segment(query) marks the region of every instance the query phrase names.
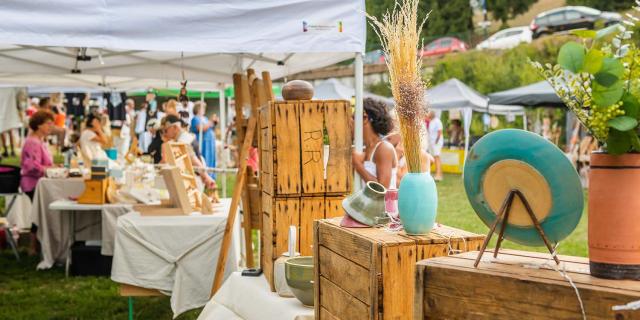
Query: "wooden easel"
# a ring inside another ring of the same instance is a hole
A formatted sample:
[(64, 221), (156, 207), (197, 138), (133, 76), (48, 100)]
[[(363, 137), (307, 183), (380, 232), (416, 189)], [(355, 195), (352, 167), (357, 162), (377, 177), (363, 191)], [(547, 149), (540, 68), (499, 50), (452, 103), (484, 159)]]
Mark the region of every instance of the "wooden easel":
[(509, 215), (511, 211), (512, 204), (516, 196), (520, 198), (540, 237), (541, 237), (556, 263), (560, 264), (558, 257), (554, 254), (554, 249), (544, 232), (528, 201), (521, 191), (512, 188), (508, 193), (499, 211), (495, 221), (491, 227), (489, 232), (486, 237), (475, 261), (474, 266), (476, 269), (481, 260), (482, 256), (498, 225), (501, 224), (499, 236), (494, 251), (494, 258), (498, 257), (497, 256), (504, 237), (504, 232), (508, 223)]
[[(247, 77), (237, 73), (233, 75), (236, 101), (236, 131), (238, 135), (238, 142), (242, 141), (239, 157), (239, 165), (233, 194), (216, 269), (214, 280), (211, 291), (212, 297), (222, 284), (235, 218), (240, 198), (243, 202), (244, 223), (243, 224), (245, 241), (247, 267), (252, 268), (254, 264), (251, 231), (251, 215), (250, 194), (247, 182), (253, 173), (247, 170), (247, 159), (252, 145), (258, 134), (258, 109), (268, 103), (269, 99), (273, 99), (270, 76), (268, 72), (262, 72), (264, 80), (256, 78), (254, 69), (247, 69)], [(245, 130), (242, 114), (243, 107), (250, 103), (251, 107), (251, 113)]]

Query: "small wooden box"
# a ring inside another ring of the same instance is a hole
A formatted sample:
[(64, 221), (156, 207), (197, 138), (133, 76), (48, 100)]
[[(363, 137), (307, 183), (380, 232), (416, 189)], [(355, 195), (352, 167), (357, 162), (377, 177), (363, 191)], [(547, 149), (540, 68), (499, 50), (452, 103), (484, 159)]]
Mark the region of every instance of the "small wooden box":
[[(309, 101), (282, 101), (270, 102), (269, 106), (262, 108), (259, 113), (260, 132), (259, 137), (261, 187), (263, 192), (273, 196), (338, 195), (350, 193), (352, 188), (351, 150), (352, 138), (349, 123), (351, 109), (349, 101), (335, 100), (313, 100)], [(328, 155), (325, 174), (325, 156), (328, 149)], [(325, 142), (329, 143), (325, 149)]]
[[(477, 269), (473, 265), (478, 252), (470, 252), (448, 257), (444, 257), (420, 261), (417, 266), (415, 308), (415, 319), (555, 319), (582, 319), (580, 304), (575, 292), (570, 283), (548, 265), (538, 268), (546, 263), (552, 264), (549, 254), (537, 253), (503, 249), (494, 261), (491, 252), (487, 251)], [(632, 311), (612, 311), (613, 306), (626, 304), (640, 299), (640, 281), (599, 279), (589, 275), (589, 263), (587, 258), (559, 256), (566, 272), (578, 288), (588, 319), (640, 319), (640, 310)]]
[(288, 232), (290, 225), (298, 226), (297, 239), (297, 248), (302, 256), (309, 256), (313, 254), (313, 224), (314, 220), (343, 216), (342, 201), (345, 196), (334, 196), (273, 198), (267, 194), (263, 194), (262, 201), (261, 256), (261, 267), (273, 291), (273, 264), (277, 258), (287, 251), (288, 245)]
[(402, 232), (392, 232), (379, 228), (340, 228), (340, 218), (315, 221), (314, 263), (315, 269), (315, 316), (316, 320), (331, 319), (411, 319), (413, 315), (415, 265), (418, 260), (439, 256), (446, 256), (451, 251), (457, 250), (461, 251), (478, 250), (484, 240), (484, 236), (441, 225), (426, 236), (409, 236)]
[(80, 204), (102, 204), (106, 203), (106, 196), (108, 183), (108, 179), (102, 179), (96, 180), (90, 179), (84, 181), (85, 188), (82, 194), (78, 197), (77, 202)]

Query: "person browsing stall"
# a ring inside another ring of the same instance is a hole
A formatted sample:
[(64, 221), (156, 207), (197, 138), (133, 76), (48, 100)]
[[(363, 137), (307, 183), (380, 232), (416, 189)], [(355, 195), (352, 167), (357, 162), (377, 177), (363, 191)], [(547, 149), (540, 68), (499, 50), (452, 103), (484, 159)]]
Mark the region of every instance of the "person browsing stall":
[(356, 171), (365, 182), (375, 181), (381, 184), (386, 188), (396, 188), (397, 170), (398, 161), (394, 146), (389, 142), (382, 138), (393, 130), (393, 121), (384, 103), (367, 97), (364, 101), (363, 138), (365, 148), (365, 152), (358, 152), (354, 150), (352, 153), (352, 162)]
[(210, 189), (216, 189), (216, 183), (214, 179), (205, 172), (206, 167), (197, 155), (191, 145), (193, 141), (187, 132), (184, 131), (182, 127), (183, 121), (177, 116), (169, 113), (163, 120), (164, 124), (163, 129), (165, 143), (163, 143), (162, 150), (162, 163), (166, 162), (165, 154), (166, 154), (169, 142), (181, 142), (186, 143), (189, 147), (190, 155), (193, 166), (196, 172), (200, 177), (205, 186)]
[[(50, 110), (42, 109), (33, 114), (29, 120), (28, 124), (31, 131), (24, 143), (21, 155), (21, 176), (20, 187), (25, 194), (33, 201), (35, 191), (38, 181), (45, 175), (46, 169), (53, 166), (53, 159), (48, 149), (45, 139), (50, 134), (54, 124), (54, 115)], [(31, 230), (31, 244), (29, 250), (29, 255), (35, 255), (37, 251), (37, 226), (32, 223)]]
[(82, 132), (79, 143), (81, 153), (85, 166), (91, 166), (92, 160), (97, 159), (107, 159), (107, 155), (102, 146), (108, 143), (108, 139), (103, 130), (101, 121), (103, 117), (99, 114), (94, 112), (87, 116), (85, 128)]
[(443, 125), (441, 121), (433, 110), (430, 110), (427, 115), (427, 124), (429, 141), (428, 152), (430, 154), (433, 156), (435, 165), (435, 170), (434, 181), (441, 181), (443, 177), (440, 154), (443, 146)]

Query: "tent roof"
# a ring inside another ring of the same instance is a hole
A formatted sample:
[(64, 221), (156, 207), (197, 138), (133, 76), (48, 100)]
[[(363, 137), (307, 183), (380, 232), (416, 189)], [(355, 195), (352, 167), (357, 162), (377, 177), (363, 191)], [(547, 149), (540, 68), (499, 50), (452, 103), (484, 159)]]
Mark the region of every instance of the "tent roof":
[[(325, 66), (353, 57), (354, 52), (364, 52), (366, 33), (364, 0), (298, 0), (284, 3), (278, 0), (248, 1), (198, 0), (185, 3), (172, 0), (109, 0), (88, 0), (84, 1), (41, 2), (15, 1), (6, 4), (0, 12), (0, 83), (98, 87), (105, 86), (121, 89), (138, 88), (147, 86), (175, 88), (184, 73), (190, 84), (200, 81), (201, 86), (196, 89), (215, 89), (218, 83), (230, 83), (233, 73), (249, 68), (259, 71), (270, 71), (273, 80), (287, 75)], [(90, 62), (76, 57), (90, 57)], [(82, 73), (71, 73), (72, 68)]]
[(488, 102), (488, 98), (476, 91), (457, 79), (453, 78), (425, 91), (425, 98), (428, 103), (429, 107), (438, 110), (446, 110), (462, 108), (471, 108), (475, 111), (486, 112)]
[[(350, 100), (354, 97), (355, 93), (355, 88), (347, 86), (338, 80), (334, 78), (330, 78), (314, 86), (314, 99), (337, 99)], [(367, 97), (383, 101), (389, 106), (394, 106), (395, 104), (394, 99), (378, 95), (368, 92), (364, 92), (362, 97), (367, 98)]]
[(541, 81), (532, 84), (504, 91), (489, 94), (489, 96), (491, 103), (506, 105), (539, 106), (547, 106), (562, 107), (564, 104), (547, 81)]

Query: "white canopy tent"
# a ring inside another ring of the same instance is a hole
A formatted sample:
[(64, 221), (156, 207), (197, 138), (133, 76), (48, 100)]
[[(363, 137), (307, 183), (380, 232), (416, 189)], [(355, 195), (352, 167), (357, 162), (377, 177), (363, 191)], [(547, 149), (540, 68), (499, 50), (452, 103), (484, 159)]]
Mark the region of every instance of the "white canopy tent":
[(465, 158), (468, 151), (472, 116), (473, 111), (477, 112), (501, 115), (506, 115), (523, 116), (526, 130), (526, 116), (524, 107), (518, 106), (490, 105), (488, 98), (469, 87), (458, 79), (453, 78), (425, 91), (425, 97), (431, 109), (443, 111), (457, 109), (461, 110), (463, 126), (465, 137)]
[(355, 56), (356, 104), (355, 144), (357, 150), (362, 150), (362, 112), (363, 70), (362, 59), (366, 38), (365, 0), (300, 0), (290, 1), (270, 0), (254, 1), (196, 0), (185, 2), (170, 0), (88, 0), (84, 1), (62, 0), (53, 2), (35, 1), (14, 1), (3, 4), (0, 13), (0, 83), (58, 86), (100, 86), (118, 89), (139, 88), (153, 81), (160, 83), (175, 83), (184, 78), (189, 80), (190, 89), (198, 81), (214, 84), (222, 91), (224, 84), (231, 82), (232, 74), (251, 68), (260, 71), (269, 71), (273, 79), (308, 70), (333, 64)]

